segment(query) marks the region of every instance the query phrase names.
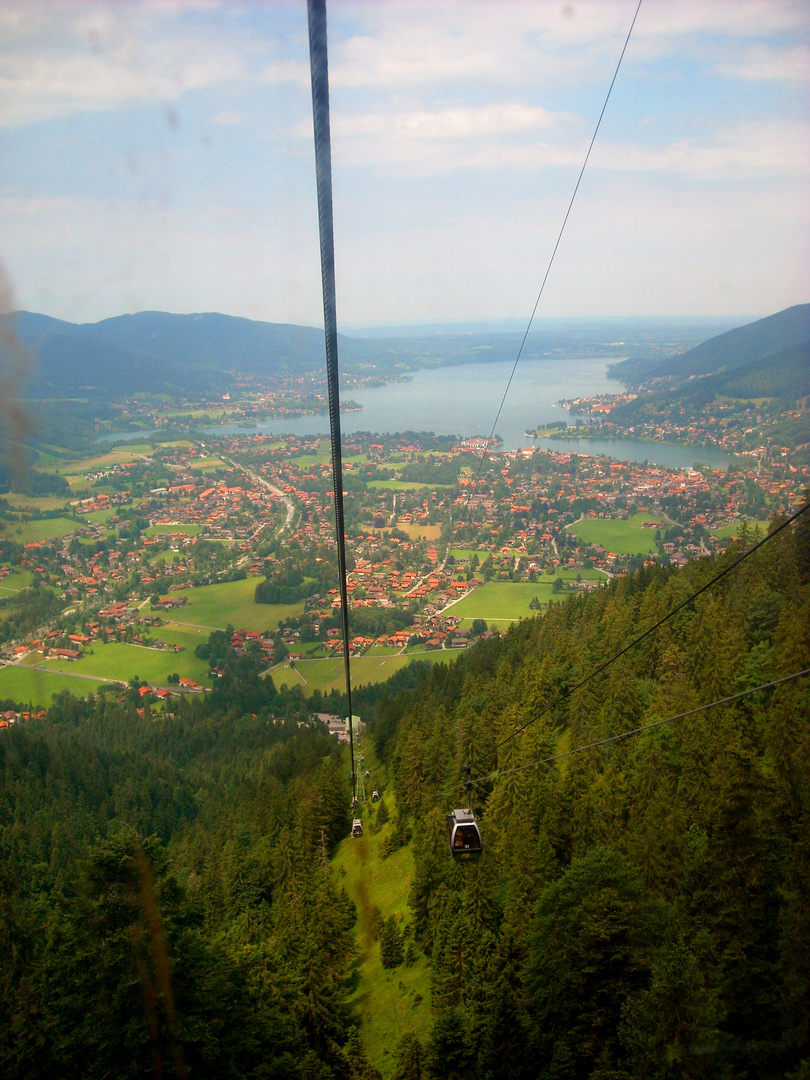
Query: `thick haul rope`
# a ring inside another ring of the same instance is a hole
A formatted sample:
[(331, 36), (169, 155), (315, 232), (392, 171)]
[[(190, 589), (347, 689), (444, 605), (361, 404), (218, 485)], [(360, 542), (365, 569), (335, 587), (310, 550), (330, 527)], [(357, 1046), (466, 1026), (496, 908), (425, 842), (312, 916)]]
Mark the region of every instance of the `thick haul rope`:
[(354, 758), (349, 642), (349, 628), (343, 496), (335, 273), (332, 190), (326, 11), (325, 0), (308, 0), (308, 18), (319, 229), (331, 446), (336, 531), (343, 638), (344, 667), (350, 743), (352, 794), (356, 799), (356, 776)]

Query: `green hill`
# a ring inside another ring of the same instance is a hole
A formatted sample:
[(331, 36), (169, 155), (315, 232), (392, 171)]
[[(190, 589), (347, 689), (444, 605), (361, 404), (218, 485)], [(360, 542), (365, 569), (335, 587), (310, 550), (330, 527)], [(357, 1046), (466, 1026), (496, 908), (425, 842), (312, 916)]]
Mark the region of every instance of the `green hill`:
[(711, 338), (690, 350), (658, 362), (629, 360), (613, 365), (610, 370), (614, 377), (627, 380), (658, 378), (671, 378), (680, 382), (695, 376), (702, 376), (749, 366), (783, 353), (791, 347), (810, 340), (810, 304), (801, 304)]

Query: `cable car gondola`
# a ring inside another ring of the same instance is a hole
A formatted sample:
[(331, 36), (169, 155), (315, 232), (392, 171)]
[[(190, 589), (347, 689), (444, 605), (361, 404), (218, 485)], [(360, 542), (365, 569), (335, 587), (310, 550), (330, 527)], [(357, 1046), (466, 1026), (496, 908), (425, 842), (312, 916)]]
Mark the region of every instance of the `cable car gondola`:
[(447, 815), (447, 833), (450, 852), (456, 860), (463, 860), (476, 859), (482, 854), (483, 844), (479, 827), (475, 815), (472, 810), (460, 808), (454, 810)]
[(371, 801), (374, 803), (378, 802), (380, 798), (380, 792), (376, 789), (372, 792)]
[(465, 786), (468, 792), (468, 808), (456, 808), (446, 816), (448, 843), (451, 855), (457, 860), (473, 860), (479, 858), (483, 850), (483, 843), (480, 830), (474, 813), (471, 807), (471, 791), (473, 784), (471, 777), (471, 765), (466, 765), (462, 768), (466, 776)]
[(352, 823), (351, 836), (354, 838), (358, 838), (363, 836), (363, 825), (361, 819), (354, 819)]

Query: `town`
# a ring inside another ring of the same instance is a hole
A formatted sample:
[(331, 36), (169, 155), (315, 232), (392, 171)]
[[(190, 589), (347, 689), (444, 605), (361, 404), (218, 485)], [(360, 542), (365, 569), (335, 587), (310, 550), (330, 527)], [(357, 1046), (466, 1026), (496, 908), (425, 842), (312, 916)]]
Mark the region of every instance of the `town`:
[[(340, 686), (343, 648), (336, 568), (332, 478), (328, 438), (244, 434), (126, 445), (50, 466), (69, 483), (69, 498), (5, 495), (0, 506), (0, 696), (44, 706), (60, 688), (88, 694), (104, 682), (128, 685), (135, 681), (157, 698), (209, 690), (220, 671), (205, 646), (209, 633), (227, 633), (236, 655), (249, 654), (278, 685), (299, 685), (306, 696)], [(359, 679), (382, 680), (416, 658), (440, 662), (480, 637), (503, 631), (516, 619), (533, 617), (571, 592), (591, 590), (644, 564), (680, 565), (766, 531), (770, 517), (791, 511), (810, 483), (810, 466), (768, 436), (726, 470), (699, 467), (673, 469), (569, 452), (550, 439), (516, 451), (453, 437), (367, 434), (344, 439), (344, 501), (350, 552), (348, 586), (351, 638), (347, 645)]]

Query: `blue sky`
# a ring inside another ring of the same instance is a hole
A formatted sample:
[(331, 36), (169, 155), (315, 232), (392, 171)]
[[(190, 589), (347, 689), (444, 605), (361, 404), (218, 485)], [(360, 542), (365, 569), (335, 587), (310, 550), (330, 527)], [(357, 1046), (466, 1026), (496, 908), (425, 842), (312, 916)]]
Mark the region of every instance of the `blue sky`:
[[(54, 3), (2, 0), (0, 14), (0, 259), (16, 306), (80, 322), (138, 310), (218, 311), (272, 321), (321, 324), (321, 310), (305, 2)], [(328, 3), (339, 322), (343, 325), (528, 318), (633, 13), (636, 0), (496, 0), (492, 2), (332, 2)], [(538, 314), (542, 316), (763, 315), (809, 299), (810, 7), (804, 0), (645, 0)]]

